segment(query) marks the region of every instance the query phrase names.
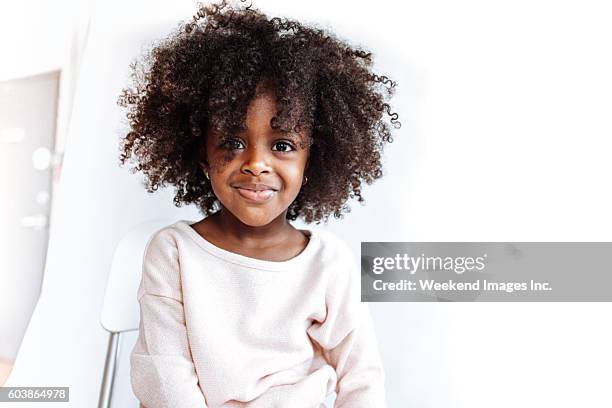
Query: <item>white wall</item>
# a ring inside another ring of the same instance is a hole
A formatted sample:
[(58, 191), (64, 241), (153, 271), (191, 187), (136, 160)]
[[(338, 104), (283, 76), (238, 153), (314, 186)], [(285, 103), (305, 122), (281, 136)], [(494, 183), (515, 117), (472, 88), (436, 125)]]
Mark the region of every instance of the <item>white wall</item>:
[[(612, 106), (611, 14), (605, 2), (583, 1), (448, 2), (338, 1), (289, 2), (261, 0), (255, 4), (263, 10), (332, 26), (338, 34), (374, 50), (381, 70), (400, 82), (395, 105), (404, 126), (387, 152), (387, 177), (366, 191), (367, 206), (357, 206), (345, 220), (329, 227), (348, 240), (358, 255), (359, 241), (610, 241), (612, 196), (608, 187), (612, 164), (606, 157), (612, 149), (610, 113)], [(97, 319), (113, 244), (130, 224), (168, 210), (168, 194), (151, 198), (139, 190), (134, 177), (116, 167), (116, 128), (120, 115), (114, 103), (127, 73), (127, 65), (146, 39), (175, 27), (175, 21), (192, 16), (193, 2), (146, 2), (114, 2), (97, 2), (77, 93), (60, 194), (42, 296), (11, 380), (13, 384), (69, 384), (74, 407), (94, 406), (106, 342)], [(610, 381), (612, 331), (608, 323), (611, 307), (607, 303), (391, 304), (371, 304), (388, 376), (389, 407), (611, 406), (612, 398), (604, 386)]]
[[(177, 210), (173, 207), (169, 191), (155, 196), (148, 195), (141, 186), (139, 178), (118, 167), (118, 140), (121, 130), (120, 119), (122, 114), (116, 104), (117, 95), (126, 83), (130, 59), (140, 51), (143, 33), (172, 29), (174, 21), (167, 12), (163, 17), (170, 18), (170, 23), (159, 27), (154, 19), (143, 21), (133, 12), (121, 20), (116, 11), (117, 3), (109, 9), (107, 4), (100, 4), (94, 11), (78, 77), (61, 176), (54, 198), (49, 247), (42, 293), (21, 346), (13, 371), (5, 386), (50, 385), (70, 386), (70, 406), (79, 407), (96, 406), (108, 337), (100, 325), (100, 311), (113, 251), (120, 237), (133, 226), (148, 219), (170, 216), (191, 219), (197, 214), (194, 209)], [(132, 27), (132, 20), (138, 21), (138, 28)]]

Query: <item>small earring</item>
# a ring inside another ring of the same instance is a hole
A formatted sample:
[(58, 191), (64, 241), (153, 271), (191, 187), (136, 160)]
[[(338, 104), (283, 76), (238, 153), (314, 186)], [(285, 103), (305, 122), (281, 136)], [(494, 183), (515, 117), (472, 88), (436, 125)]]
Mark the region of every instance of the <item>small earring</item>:
[(308, 180), (307, 176), (305, 176), (304, 179), (302, 186), (303, 185), (307, 184)]
[(208, 172), (203, 173), (205, 174), (206, 179), (210, 180)]

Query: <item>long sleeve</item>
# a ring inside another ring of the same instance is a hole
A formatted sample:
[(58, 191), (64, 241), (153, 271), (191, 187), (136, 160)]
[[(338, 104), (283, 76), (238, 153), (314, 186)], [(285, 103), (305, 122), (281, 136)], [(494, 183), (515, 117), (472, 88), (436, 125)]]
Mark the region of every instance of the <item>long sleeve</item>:
[(189, 346), (184, 314), (176, 243), (171, 236), (158, 233), (150, 241), (145, 252), (141, 282), (137, 296), (140, 306), (140, 315), (139, 336), (130, 357), (131, 369), (131, 383), (135, 395), (146, 408), (207, 408), (205, 400), (199, 385)]
[(337, 394), (335, 408), (382, 408), (386, 407), (384, 385), (385, 375), (379, 353), (371, 316), (367, 305), (360, 302), (360, 292), (359, 271), (348, 245), (344, 254), (346, 270), (333, 271), (338, 275), (331, 280), (326, 297), (327, 314), (322, 322), (316, 321), (308, 328), (308, 333), (322, 348), (324, 358), (335, 368), (338, 380), (336, 390)]

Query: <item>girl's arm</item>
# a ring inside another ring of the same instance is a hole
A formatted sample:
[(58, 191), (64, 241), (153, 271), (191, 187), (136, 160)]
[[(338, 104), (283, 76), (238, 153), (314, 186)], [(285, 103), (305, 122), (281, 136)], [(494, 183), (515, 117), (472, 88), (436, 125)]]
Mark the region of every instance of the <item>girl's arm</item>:
[(386, 404), (384, 386), (385, 375), (378, 349), (377, 342), (368, 306), (360, 302), (360, 292), (359, 271), (348, 245), (345, 250), (345, 268), (338, 271), (338, 275), (329, 285), (326, 298), (327, 314), (323, 322), (316, 322), (308, 329), (308, 333), (322, 348), (325, 359), (335, 368), (338, 379), (336, 390), (337, 394), (335, 408), (384, 408)]
[(176, 407), (203, 408), (207, 406), (200, 387), (190, 352), (183, 308), (181, 291), (177, 248), (173, 238), (162, 231), (152, 238), (147, 247), (144, 258), (142, 279), (137, 295), (140, 305), (140, 329), (138, 339), (130, 357), (131, 367), (131, 380), (133, 391), (141, 403), (148, 408)]

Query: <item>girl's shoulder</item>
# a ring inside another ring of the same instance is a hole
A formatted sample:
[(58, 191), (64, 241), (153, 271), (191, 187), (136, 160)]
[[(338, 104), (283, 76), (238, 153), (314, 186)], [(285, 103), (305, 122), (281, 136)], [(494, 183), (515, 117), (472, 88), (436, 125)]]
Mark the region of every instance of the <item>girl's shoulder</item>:
[(145, 248), (145, 257), (153, 253), (163, 252), (176, 254), (180, 241), (184, 240), (186, 236), (185, 231), (185, 227), (190, 228), (188, 222), (184, 220), (179, 220), (177, 221), (166, 221), (166, 225), (156, 228), (152, 234), (150, 234)]
[(339, 259), (343, 260), (347, 257), (351, 258), (355, 256), (348, 243), (338, 235), (330, 230), (322, 229), (311, 229), (312, 236), (317, 238), (323, 256), (335, 259)]

